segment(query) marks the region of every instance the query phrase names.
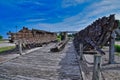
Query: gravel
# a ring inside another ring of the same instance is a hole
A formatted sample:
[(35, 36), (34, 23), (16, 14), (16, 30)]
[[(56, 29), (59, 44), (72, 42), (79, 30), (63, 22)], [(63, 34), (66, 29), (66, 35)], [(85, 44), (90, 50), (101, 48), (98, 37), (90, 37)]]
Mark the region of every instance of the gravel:
[[(116, 56), (115, 54), (115, 63), (114, 64), (110, 64), (108, 63), (109, 61), (109, 50), (108, 52), (109, 48), (108, 47), (104, 47), (104, 49), (103, 49), (106, 54), (107, 55), (103, 55), (102, 58), (102, 65), (101, 72), (102, 76), (101, 80), (120, 80), (120, 56)], [(94, 56), (92, 55), (87, 55), (89, 54), (85, 55), (83, 56), (85, 56), (85, 60), (83, 61), (81, 61), (82, 68), (84, 73), (85, 73), (85, 76), (86, 80), (92, 80), (93, 68), (93, 64)]]

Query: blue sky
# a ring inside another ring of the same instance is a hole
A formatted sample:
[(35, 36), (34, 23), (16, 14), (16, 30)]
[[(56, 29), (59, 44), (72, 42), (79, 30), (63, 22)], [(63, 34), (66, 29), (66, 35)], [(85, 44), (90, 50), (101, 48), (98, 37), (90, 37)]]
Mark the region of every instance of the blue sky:
[(111, 14), (116, 14), (116, 19), (120, 19), (120, 0), (0, 0), (0, 35), (3, 35), (5, 39), (7, 37), (6, 33), (9, 31), (15, 32), (16, 31), (16, 27), (14, 26), (18, 26), (18, 30), (20, 29), (24, 26), (28, 27), (30, 29), (34, 28), (37, 29), (45, 30), (50, 31), (68, 31), (66, 30), (73, 31), (78, 31), (84, 28), (100, 17), (105, 16), (107, 16)]

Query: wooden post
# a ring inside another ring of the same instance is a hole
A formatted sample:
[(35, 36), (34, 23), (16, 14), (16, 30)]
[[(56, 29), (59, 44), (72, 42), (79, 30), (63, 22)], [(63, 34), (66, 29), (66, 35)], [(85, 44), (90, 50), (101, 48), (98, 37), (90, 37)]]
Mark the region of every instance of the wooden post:
[(115, 32), (113, 31), (111, 35), (110, 43), (109, 48), (109, 63), (112, 64), (114, 63), (114, 55), (115, 47), (114, 49), (115, 39)]
[(81, 42), (79, 45), (80, 50), (79, 55), (80, 53), (80, 60), (83, 60), (83, 44)]
[(94, 57), (94, 62), (93, 75), (92, 80), (101, 80), (101, 75), (100, 71), (101, 67), (101, 55), (99, 54), (95, 54)]
[(22, 55), (22, 47), (21, 40), (18, 41), (19, 50), (19, 54)]

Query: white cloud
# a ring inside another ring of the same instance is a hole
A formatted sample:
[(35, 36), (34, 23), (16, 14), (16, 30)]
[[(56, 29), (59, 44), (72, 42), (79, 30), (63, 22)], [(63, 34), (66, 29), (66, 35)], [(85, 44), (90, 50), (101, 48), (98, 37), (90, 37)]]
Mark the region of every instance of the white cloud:
[(75, 16), (73, 16), (64, 20), (65, 22), (70, 24), (74, 26), (80, 26), (80, 30), (81, 29), (87, 26), (88, 25), (89, 25), (94, 21), (100, 17), (107, 16), (109, 16), (111, 14), (116, 14), (116, 19), (120, 19), (120, 14), (118, 14), (120, 10), (120, 5), (119, 7), (120, 1), (118, 0), (102, 0), (102, 1), (98, 3), (99, 2), (94, 3), (90, 5), (88, 5), (88, 7), (82, 11), (82, 12)]
[(24, 22), (34, 22), (46, 20), (47, 19), (29, 19)]
[(115, 15), (115, 18), (119, 20), (120, 20), (120, 13), (119, 13)]
[(62, 3), (62, 7), (64, 8), (72, 6), (77, 6), (75, 5), (81, 4), (88, 1), (89, 0), (63, 0)]
[[(89, 14), (87, 15), (87, 17), (90, 17), (90, 16), (96, 16), (101, 14), (103, 15), (103, 14), (111, 14), (111, 13), (115, 12), (114, 10), (117, 10), (120, 9), (119, 3), (120, 4), (120, 1), (119, 0), (102, 0), (101, 2), (98, 3), (98, 2), (95, 3), (88, 7), (86, 11), (90, 11)], [(102, 13), (103, 13), (103, 14)]]
[[(90, 5), (81, 12), (78, 14), (74, 16), (68, 17), (70, 18), (66, 18), (62, 21), (64, 22), (54, 23), (55, 24), (44, 23), (39, 23), (31, 26), (37, 26), (37, 28), (41, 28), (39, 27), (46, 28), (52, 30), (54, 29), (55, 31), (64, 30), (62, 31), (67, 30), (71, 30), (75, 31), (74, 30), (78, 31), (86, 27), (92, 23), (94, 21), (100, 17), (106, 16), (110, 16), (109, 15), (114, 13), (115, 15), (116, 13), (116, 19), (120, 19), (120, 5), (119, 7), (120, 1), (118, 0), (101, 0), (103, 1), (98, 2), (100, 3), (96, 2)], [(84, 0), (64, 0), (64, 3), (61, 5), (64, 7), (74, 6), (78, 4), (83, 3), (86, 1)], [(37, 20), (32, 20), (35, 21), (39, 21), (39, 19)], [(30, 21), (32, 21), (31, 19)]]

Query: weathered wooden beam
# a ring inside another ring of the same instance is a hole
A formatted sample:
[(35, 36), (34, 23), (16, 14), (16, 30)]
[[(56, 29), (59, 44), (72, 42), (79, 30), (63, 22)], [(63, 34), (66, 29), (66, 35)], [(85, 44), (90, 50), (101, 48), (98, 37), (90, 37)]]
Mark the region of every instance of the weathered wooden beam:
[(62, 50), (65, 46), (68, 41), (69, 40), (65, 40), (61, 42), (60, 42), (52, 48), (49, 50), (52, 52), (58, 52)]
[(19, 49), (19, 53), (21, 56), (23, 52), (22, 49), (22, 45), (21, 40), (18, 40), (18, 45)]
[(79, 54), (80, 57), (80, 60), (83, 60), (83, 44), (81, 42), (79, 45), (80, 51), (79, 49), (80, 53), (79, 52), (80, 56)]
[(102, 58), (100, 54), (95, 54), (94, 57), (94, 62), (93, 75), (92, 80), (101, 80), (101, 58)]
[(114, 55), (115, 51), (114, 45), (115, 43), (115, 32), (113, 31), (111, 35), (109, 47), (109, 63), (112, 64), (114, 63), (114, 57), (115, 53)]

